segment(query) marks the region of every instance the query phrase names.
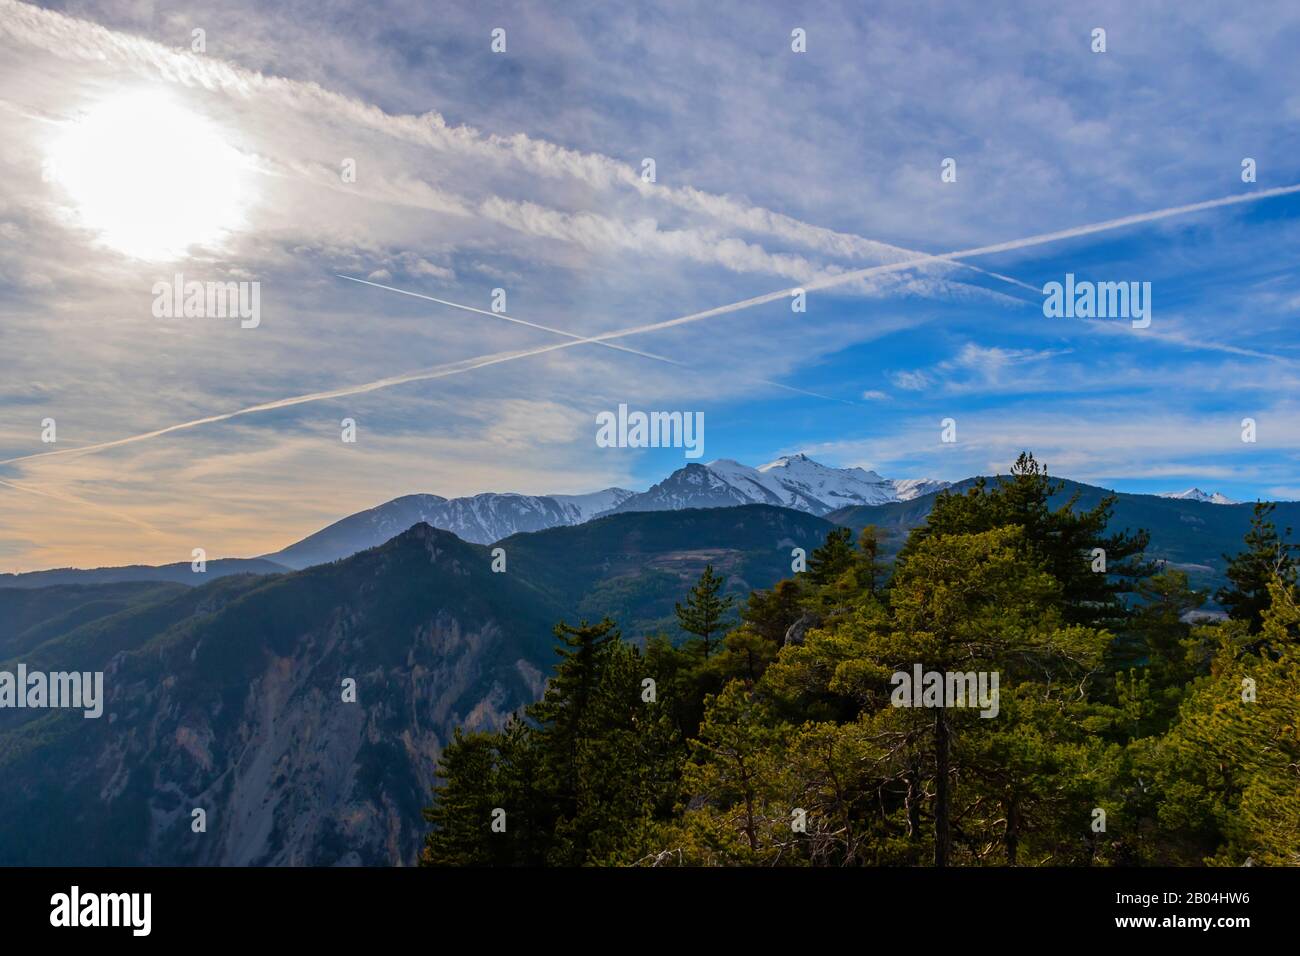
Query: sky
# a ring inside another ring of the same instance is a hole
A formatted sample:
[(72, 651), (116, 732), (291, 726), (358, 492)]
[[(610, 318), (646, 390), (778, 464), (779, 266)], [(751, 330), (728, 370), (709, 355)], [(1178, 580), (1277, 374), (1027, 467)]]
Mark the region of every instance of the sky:
[[(952, 479), (1004, 471), (1027, 448), (1054, 474), (1130, 492), (1219, 491), (1238, 500), (1299, 498), (1300, 280), (1294, 275), (1300, 176), (1300, 7), (1263, 1), (1244, 12), (1210, 3), (882, 3), (540, 4), (473, 2), (243, 3), (78, 2), (37, 6), (0, 0), (0, 571), (186, 561), (197, 546), (212, 557), (268, 554), (341, 517), (405, 493), (582, 493), (614, 485), (641, 490), (687, 462), (682, 449), (600, 448), (595, 415), (618, 408), (704, 413), (704, 456), (758, 464), (792, 452), (889, 476)], [(1045, 316), (1043, 287), (1070, 274), (1080, 281), (1150, 283), (1150, 322)], [(257, 318), (157, 314), (178, 274), (183, 282), (244, 283), (259, 296)], [(805, 312), (793, 310), (792, 288), (807, 288)], [(494, 290), (503, 290), (506, 320), (493, 312)]]

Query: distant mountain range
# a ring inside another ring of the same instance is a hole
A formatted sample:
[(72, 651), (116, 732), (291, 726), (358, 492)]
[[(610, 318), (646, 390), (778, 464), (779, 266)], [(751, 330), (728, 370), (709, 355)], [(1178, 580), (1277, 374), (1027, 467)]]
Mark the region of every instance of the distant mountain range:
[(193, 586), (218, 578), (239, 574), (270, 574), (291, 570), (288, 566), (265, 559), (228, 558), (207, 561), (203, 573), (195, 573), (190, 561), (157, 566), (135, 565), (89, 569), (63, 568), (13, 574), (0, 573), (0, 588), (36, 588), (62, 584), (112, 584), (132, 582), (171, 582)]
[[(855, 526), (871, 523), (890, 529), (896, 539), (924, 520), (938, 491), (966, 489), (974, 479), (954, 483), (930, 479), (888, 479), (862, 468), (834, 468), (797, 453), (755, 468), (730, 460), (687, 464), (643, 492), (612, 487), (586, 495), (487, 493), (449, 499), (432, 493), (407, 495), (345, 517), (275, 553), (258, 558), (209, 560), (205, 575), (192, 573), (189, 563), (90, 569), (59, 569), (18, 574), (0, 574), (0, 587), (40, 587), (63, 583), (111, 583), (133, 581), (166, 581), (194, 585), (222, 576), (244, 573), (270, 574), (332, 562), (380, 545), (420, 522), (451, 532), (471, 544), (490, 544), (521, 533), (579, 525), (605, 515), (764, 504), (794, 510)], [(1194, 579), (1212, 587), (1221, 582), (1222, 553), (1235, 553), (1248, 526), (1252, 506), (1195, 488), (1158, 495), (1120, 494), (1114, 524), (1118, 527), (1150, 527), (1155, 555), (1187, 566)], [(1300, 526), (1300, 502), (1279, 502), (1278, 524)], [(1104, 489), (1068, 481), (1069, 488), (1085, 490), (1085, 501), (1098, 501)], [(1208, 504), (1223, 506), (1223, 514), (1211, 516), (1199, 509)]]
[(264, 559), (295, 570), (339, 559), (381, 544), (421, 521), (448, 531), (471, 543), (488, 544), (516, 533), (584, 523), (597, 515), (607, 513), (636, 494), (623, 489), (611, 488), (591, 494), (534, 496), (508, 493), (487, 493), (451, 499), (429, 494), (407, 495), (344, 518)]
[(858, 467), (841, 469), (823, 465), (801, 454), (780, 458), (756, 469), (725, 458), (708, 464), (688, 464), (643, 493), (631, 496), (614, 508), (616, 512), (674, 510), (703, 507), (721, 507), (743, 504), (769, 504), (792, 508), (821, 516), (841, 508), (856, 505), (874, 505), (915, 498), (948, 487), (948, 482), (925, 479), (890, 480)]
[(614, 487), (586, 495), (525, 495), (493, 492), (448, 500), (436, 495), (408, 495), (347, 517), (278, 552), (264, 556), (266, 561), (292, 568), (301, 568), (345, 557), (381, 543), (421, 520), (473, 543), (488, 544), (517, 533), (581, 523), (606, 514), (763, 504), (785, 507), (820, 516), (844, 507), (909, 500), (947, 487), (949, 483), (926, 479), (890, 480), (860, 468), (833, 468), (801, 455), (783, 457), (756, 469), (730, 460), (688, 464), (641, 494)]

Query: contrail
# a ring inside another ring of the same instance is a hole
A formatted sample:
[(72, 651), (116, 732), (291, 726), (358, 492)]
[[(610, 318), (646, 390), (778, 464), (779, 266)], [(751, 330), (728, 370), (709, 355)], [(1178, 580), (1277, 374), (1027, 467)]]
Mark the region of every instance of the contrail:
[(806, 292), (895, 271), (902, 271), (921, 263), (952, 261), (1032, 247), (1215, 208), (1261, 200), (1300, 192), (1300, 184), (1296, 184), (1173, 207), (1070, 228), (1010, 241), (939, 254), (923, 255), (909, 260), (870, 267), (814, 280), (802, 286), (788, 288), (669, 320), (596, 336), (583, 341), (603, 341), (688, 324), (718, 315), (731, 313), (788, 297), (800, 289)]
[(169, 433), (259, 412), (315, 401), (358, 394), (406, 383), (440, 378), (518, 359), (582, 345), (603, 342), (692, 323), (715, 316), (732, 313), (787, 297), (799, 289), (806, 291), (829, 287), (862, 278), (906, 269), (919, 263), (956, 260), (1027, 248), (1216, 208), (1252, 202), (1300, 192), (1298, 184), (1166, 208), (1004, 242), (945, 253), (919, 256), (911, 260), (875, 266), (816, 280), (800, 287), (792, 287), (664, 321), (524, 350), (495, 353), (359, 385), (278, 400), (223, 414), (211, 416), (126, 438), (70, 449), (38, 453), (1, 460), (0, 465), (60, 455), (91, 453), (161, 436)]
[(9, 488), (85, 507), (137, 526), (151, 533), (164, 537), (171, 537), (168, 534), (140, 519), (125, 513), (116, 511), (86, 500), (75, 497), (66, 493), (57, 492), (46, 489), (40, 489), (7, 480), (0, 479), (0, 485)]
[(575, 342), (565, 342), (531, 350), (493, 353), (422, 370), (405, 373), (362, 384), (290, 397), (176, 424), (152, 431), (119, 439), (76, 447), (37, 453), (0, 460), (0, 466), (41, 458), (92, 453), (156, 438), (168, 434), (239, 417), (311, 402), (360, 394), (411, 382), (429, 380), (460, 373), (510, 360), (580, 344)]
[[(690, 364), (667, 357), (620, 345), (584, 337), (574, 333), (511, 316), (391, 286), (336, 273), (338, 278), (412, 297), (422, 299), (457, 309), (494, 318), (559, 335), (575, 341), (574, 344), (590, 343), (682, 368), (691, 368)], [(807, 396), (850, 405), (855, 403), (765, 379), (747, 379), (750, 381)]]
[[(1300, 366), (1300, 359), (1191, 337), (1179, 332), (1158, 331), (1149, 327), (1141, 332), (1144, 337), (1190, 349), (1214, 351), (1232, 355), (1268, 361), (1291, 367)], [(1123, 335), (1132, 334), (1127, 324), (1116, 325), (1104, 319), (1091, 319), (1087, 321), (1091, 327), (1102, 333), (1112, 335)]]
[[(505, 321), (548, 332), (572, 339), (582, 339), (582, 336), (501, 313), (491, 311), (363, 279), (336, 273), (337, 278), (444, 305), (453, 308)], [(608, 348), (678, 366), (683, 364), (667, 357), (608, 342), (596, 343)]]

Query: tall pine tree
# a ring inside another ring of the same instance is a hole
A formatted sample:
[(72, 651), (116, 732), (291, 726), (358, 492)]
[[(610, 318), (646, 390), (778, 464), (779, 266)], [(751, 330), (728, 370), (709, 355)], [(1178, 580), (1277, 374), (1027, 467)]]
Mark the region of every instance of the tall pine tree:
[(1276, 579), (1288, 587), (1296, 581), (1296, 546), (1288, 541), (1292, 529), (1288, 528), (1280, 535), (1271, 517), (1276, 503), (1260, 501), (1255, 504), (1250, 529), (1244, 538), (1246, 549), (1233, 557), (1223, 556), (1228, 563), (1226, 573), (1231, 585), (1216, 592), (1216, 599), (1228, 609), (1230, 618), (1246, 622), (1251, 635), (1258, 633), (1262, 627), (1263, 613), (1270, 605), (1270, 584)]
[(727, 628), (726, 616), (734, 603), (734, 595), (721, 596), (721, 591), (726, 579), (715, 574), (712, 565), (708, 564), (696, 585), (691, 588), (685, 604), (677, 603), (675, 607), (679, 625), (683, 630), (702, 639), (704, 658), (708, 658), (714, 642)]

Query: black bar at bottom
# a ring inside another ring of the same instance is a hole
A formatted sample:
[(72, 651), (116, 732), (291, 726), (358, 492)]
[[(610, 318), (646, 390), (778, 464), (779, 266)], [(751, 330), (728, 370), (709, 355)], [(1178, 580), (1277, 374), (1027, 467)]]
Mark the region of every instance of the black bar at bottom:
[[(963, 934), (1000, 926), (1007, 930), (1052, 929), (1058, 938), (1200, 936), (1227, 941), (1293, 926), (1300, 869), (973, 869), (713, 870), (691, 869), (550, 870), (314, 869), (34, 869), (0, 869), (0, 924), (7, 942), (32, 936), (135, 940), (212, 943), (253, 941), (336, 944), (352, 939), (374, 943), (389, 932), (408, 931), (450, 945), (463, 933), (487, 943), (568, 939), (660, 938), (665, 942), (714, 938), (732, 945), (748, 937), (770, 943), (769, 934), (816, 925), (818, 935), (866, 940), (897, 932), (941, 942), (947, 932)], [(117, 920), (118, 926), (71, 926), (72, 922)], [(144, 936), (144, 896), (148, 893), (148, 935)], [(72, 918), (74, 887), (78, 913)]]

